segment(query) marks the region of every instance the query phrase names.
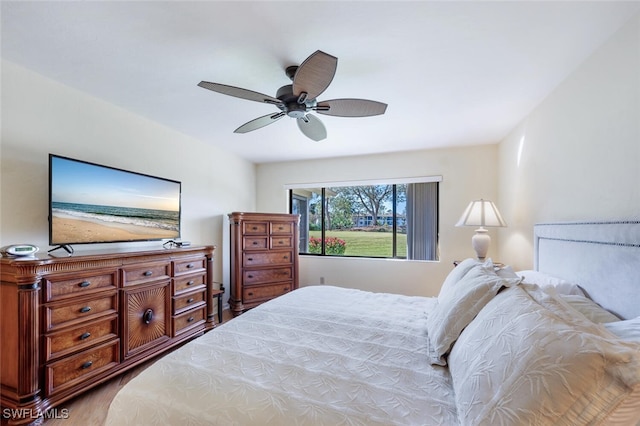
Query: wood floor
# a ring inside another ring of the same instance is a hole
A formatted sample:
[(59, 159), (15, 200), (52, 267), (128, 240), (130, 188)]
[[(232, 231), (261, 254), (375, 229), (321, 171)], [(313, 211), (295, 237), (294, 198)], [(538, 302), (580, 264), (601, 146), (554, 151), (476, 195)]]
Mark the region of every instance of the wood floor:
[[(59, 417), (46, 420), (41, 424), (48, 426), (99, 426), (103, 425), (106, 419), (107, 411), (113, 399), (117, 393), (122, 387), (146, 368), (152, 364), (155, 360), (151, 360), (107, 382), (92, 389), (84, 394), (62, 404), (51, 413), (56, 415), (50, 417)], [(229, 310), (223, 311), (223, 322), (230, 320), (232, 317)]]

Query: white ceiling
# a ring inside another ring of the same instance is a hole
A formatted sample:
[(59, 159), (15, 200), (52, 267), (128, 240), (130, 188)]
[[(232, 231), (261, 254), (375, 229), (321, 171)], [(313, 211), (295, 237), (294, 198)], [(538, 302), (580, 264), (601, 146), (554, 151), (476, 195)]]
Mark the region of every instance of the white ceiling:
[[(640, 10), (640, 2), (594, 1), (531, 2), (511, 1), (411, 1), (359, 1), (157, 2), (1, 1), (1, 55), (6, 59), (207, 143), (219, 145), (257, 163), (498, 142), (620, 26)], [(337, 72), (331, 85), (318, 99), (365, 98), (388, 103), (386, 115), (363, 118), (320, 117), (328, 130), (328, 139), (315, 143), (300, 133), (294, 119), (286, 118), (248, 134), (233, 134), (235, 128), (254, 118), (279, 111), (273, 106), (227, 96), (196, 87), (201, 80), (233, 85), (274, 96), (279, 87), (290, 83), (283, 70), (287, 65), (297, 65), (317, 49), (339, 57)]]

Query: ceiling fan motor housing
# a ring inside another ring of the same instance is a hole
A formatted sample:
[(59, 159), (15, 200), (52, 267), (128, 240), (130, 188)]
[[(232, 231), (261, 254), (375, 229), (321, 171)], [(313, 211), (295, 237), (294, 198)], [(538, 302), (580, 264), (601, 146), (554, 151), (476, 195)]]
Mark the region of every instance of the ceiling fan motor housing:
[(301, 118), (305, 116), (311, 105), (307, 102), (301, 103), (298, 102), (299, 97), (293, 94), (293, 85), (286, 85), (277, 90), (276, 98), (281, 100), (283, 104), (281, 108), (289, 117), (296, 118)]

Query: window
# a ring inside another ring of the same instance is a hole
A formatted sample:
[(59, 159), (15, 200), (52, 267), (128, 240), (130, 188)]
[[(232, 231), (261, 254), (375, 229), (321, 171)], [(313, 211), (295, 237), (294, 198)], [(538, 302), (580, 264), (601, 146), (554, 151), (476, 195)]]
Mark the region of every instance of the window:
[(300, 214), (300, 231), (299, 250), (301, 254), (382, 258), (395, 258), (415, 260), (438, 260), (438, 202), (439, 178), (430, 181), (378, 183), (366, 185), (349, 185), (334, 184), (330, 186), (300, 187), (289, 187), (290, 203), (290, 213)]

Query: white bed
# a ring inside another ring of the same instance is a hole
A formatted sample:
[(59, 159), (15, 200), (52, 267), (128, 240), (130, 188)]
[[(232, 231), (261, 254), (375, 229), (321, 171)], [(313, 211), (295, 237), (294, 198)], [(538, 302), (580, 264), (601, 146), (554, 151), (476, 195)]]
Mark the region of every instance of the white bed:
[[(106, 425), (444, 425), (467, 424), (635, 424), (640, 421), (640, 344), (615, 335), (605, 325), (595, 323), (573, 309), (566, 299), (515, 276), (494, 276), (493, 269), (468, 261), (451, 272), (438, 299), (366, 292), (329, 286), (307, 286), (261, 305), (163, 357), (126, 385), (112, 401)], [(640, 221), (611, 224), (551, 224), (535, 226), (536, 270), (578, 285), (604, 307), (626, 320), (640, 316)], [(463, 290), (477, 284), (470, 293)], [(610, 273), (617, 267), (622, 273)]]

